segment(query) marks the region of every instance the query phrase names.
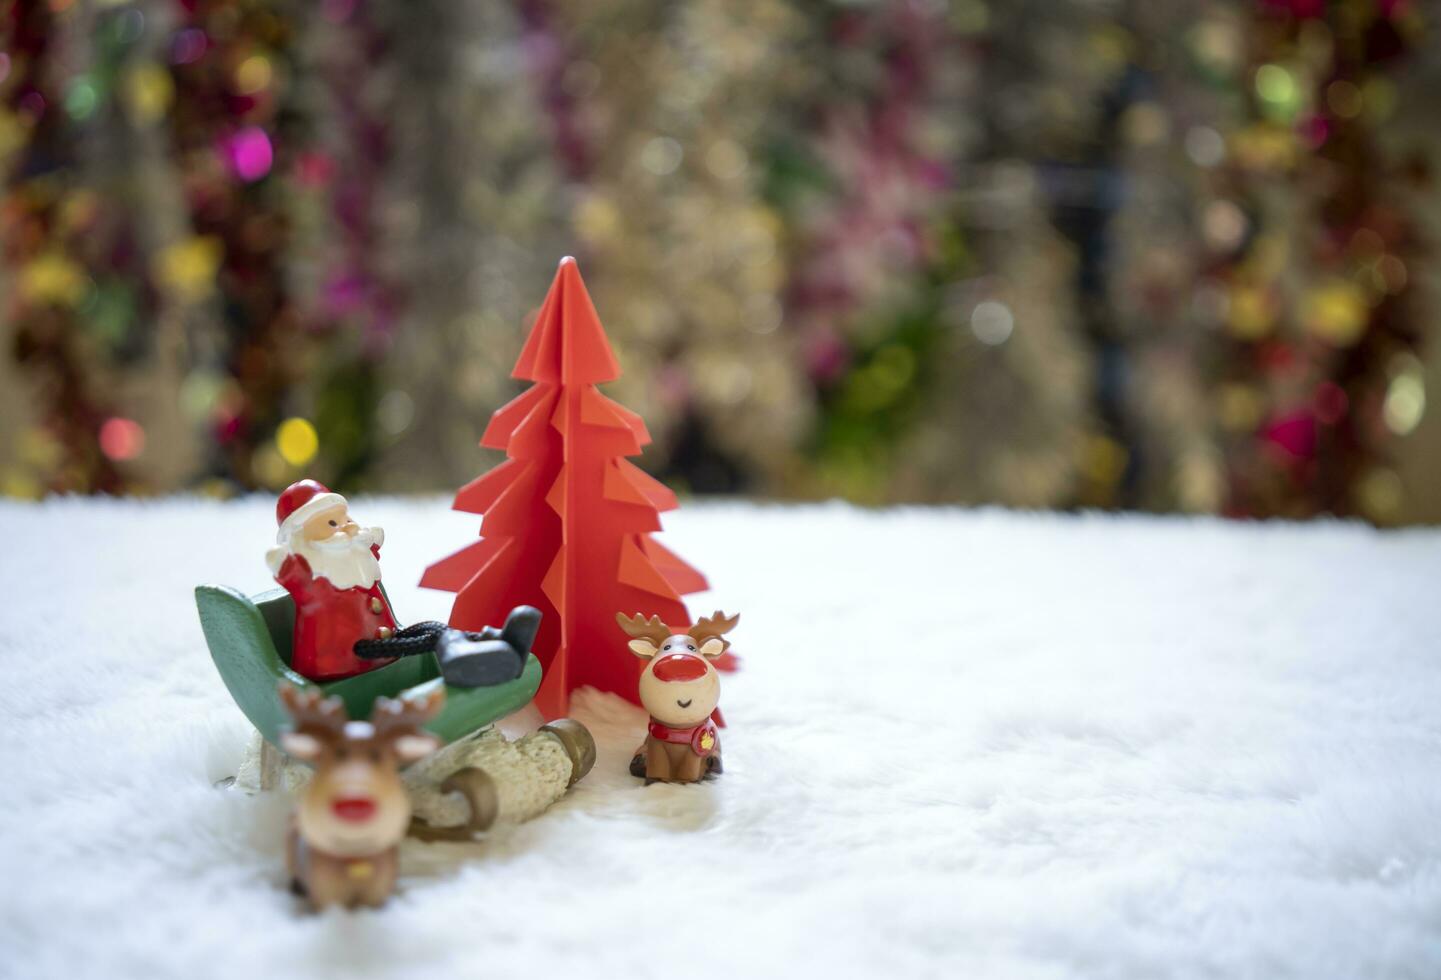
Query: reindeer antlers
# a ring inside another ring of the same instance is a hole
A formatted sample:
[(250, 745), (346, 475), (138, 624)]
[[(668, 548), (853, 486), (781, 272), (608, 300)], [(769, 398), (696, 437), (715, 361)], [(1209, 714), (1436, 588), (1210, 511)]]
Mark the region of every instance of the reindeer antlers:
[(648, 620), (638, 613), (633, 617), (628, 617), (619, 611), (616, 615), (616, 621), (627, 634), (633, 638), (650, 640), (657, 648), (674, 632), (654, 614)]
[(688, 632), (690, 636), (696, 640), (697, 645), (703, 645), (707, 639), (712, 637), (720, 639), (724, 645), (723, 649), (729, 649), (730, 643), (722, 635), (735, 627), (739, 620), (739, 614), (726, 618), (722, 610), (716, 610), (711, 616), (702, 618), (689, 628)]
[(348, 719), (343, 702), (338, 696), (325, 697), (323, 691), (314, 687), (301, 687), (288, 683), (281, 683), (279, 692), (282, 702), (294, 720), (296, 731), (309, 731), (323, 734), (341, 732)]
[(370, 721), (378, 738), (416, 730), (438, 713), (444, 704), (445, 692), (443, 685), (437, 684), (433, 689), (420, 696), (410, 699), (377, 698), (373, 705)]
[[(349, 719), (341, 698), (337, 696), (324, 697), (324, 691), (314, 687), (301, 687), (283, 682), (279, 691), (282, 702), (293, 719), (295, 731), (324, 735), (342, 733)], [(433, 689), (418, 697), (406, 699), (376, 698), (370, 720), (376, 735), (390, 734), (419, 728), (443, 708), (445, 696), (444, 686), (437, 684)]]
[[(649, 640), (657, 647), (676, 632), (654, 615), (647, 619), (638, 613), (633, 618), (617, 612), (616, 621), (626, 633), (634, 638)], [(702, 618), (686, 631), (700, 646), (711, 637), (721, 639), (727, 649), (730, 644), (722, 635), (735, 627), (739, 619), (739, 614), (727, 618), (720, 609), (710, 616)]]

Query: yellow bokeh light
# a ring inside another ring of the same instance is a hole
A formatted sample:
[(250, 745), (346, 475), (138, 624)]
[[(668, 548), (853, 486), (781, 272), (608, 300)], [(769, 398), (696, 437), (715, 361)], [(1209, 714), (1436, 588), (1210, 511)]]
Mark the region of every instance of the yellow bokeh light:
[(240, 63), (235, 72), (235, 86), (241, 94), (252, 95), (262, 91), (270, 86), (273, 72), (270, 62), (264, 55), (252, 55)]
[(1336, 346), (1345, 347), (1356, 343), (1365, 329), (1369, 313), (1369, 308), (1362, 290), (1353, 283), (1342, 280), (1319, 286), (1306, 297), (1303, 315), (1307, 328), (1315, 335)]
[(1086, 476), (1096, 483), (1105, 486), (1114, 486), (1124, 473), (1129, 460), (1129, 453), (1121, 444), (1102, 434), (1093, 434), (1086, 439), (1083, 447), (1080, 465)]
[(312, 423), (304, 418), (293, 417), (284, 421), (278, 428), (276, 438), (276, 446), (282, 458), (292, 466), (302, 466), (311, 461), (317, 454), (319, 447), (318, 433)]
[(0, 162), (4, 161), (12, 154), (22, 148), (25, 144), (28, 127), (23, 123), (21, 117), (0, 108)]
[(1405, 499), (1405, 488), (1398, 474), (1393, 470), (1378, 466), (1367, 472), (1358, 482), (1357, 493), (1362, 509), (1366, 514), (1379, 522), (1394, 520), (1400, 511)]
[(39, 482), (29, 475), (13, 469), (7, 469), (0, 473), (0, 496), (21, 499), (38, 500), (43, 498), (44, 488)]
[(1238, 338), (1249, 341), (1259, 340), (1270, 332), (1278, 311), (1274, 297), (1266, 289), (1250, 286), (1238, 286), (1233, 288), (1229, 296), (1227, 321), (1231, 331)]
[(58, 216), (60, 226), (67, 234), (81, 230), (95, 221), (101, 207), (100, 195), (89, 189), (78, 189), (66, 195), (61, 201)]
[(584, 240), (597, 243), (613, 239), (619, 235), (623, 226), (623, 218), (619, 209), (612, 200), (600, 194), (594, 194), (587, 197), (579, 204), (574, 213), (574, 221), (577, 234)]
[(19, 293), (27, 301), (39, 304), (49, 303), (73, 307), (82, 299), (89, 287), (89, 280), (82, 267), (61, 253), (51, 252), (39, 256), (21, 268), (19, 279)]
[(154, 273), (160, 284), (182, 301), (195, 301), (205, 298), (212, 291), (224, 251), (221, 241), (213, 236), (197, 236), (166, 247), (154, 259)]
[(1252, 431), (1260, 423), (1265, 411), (1265, 402), (1262, 396), (1254, 387), (1239, 383), (1228, 383), (1221, 386), (1218, 393), (1218, 412), (1221, 423), (1226, 429), (1233, 431)]
[(123, 81), (123, 95), (125, 103), (136, 120), (142, 123), (154, 122), (163, 116), (169, 109), (174, 97), (174, 86), (169, 72), (158, 63), (148, 62), (137, 65), (128, 71)]
[(1425, 412), (1426, 398), (1424, 381), (1419, 372), (1408, 372), (1396, 376), (1389, 384), (1384, 400), (1383, 415), (1387, 427), (1398, 436), (1409, 435), (1420, 422)]
[(1292, 127), (1259, 123), (1240, 129), (1232, 135), (1229, 141), (1236, 157), (1247, 169), (1264, 170), (1283, 170), (1293, 165), (1297, 158), (1299, 145)]

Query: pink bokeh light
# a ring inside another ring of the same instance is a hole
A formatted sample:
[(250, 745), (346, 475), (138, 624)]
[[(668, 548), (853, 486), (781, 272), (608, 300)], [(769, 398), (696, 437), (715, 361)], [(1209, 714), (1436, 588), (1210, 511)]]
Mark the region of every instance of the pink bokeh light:
[(113, 417), (106, 420), (100, 428), (98, 436), (99, 445), (103, 453), (112, 460), (125, 461), (135, 458), (143, 451), (145, 443), (145, 431), (136, 421), (121, 417)]
[(259, 180), (270, 172), (273, 162), (273, 149), (268, 135), (259, 126), (249, 126), (236, 131), (222, 142), (222, 153), (231, 170), (243, 181), (252, 182)]

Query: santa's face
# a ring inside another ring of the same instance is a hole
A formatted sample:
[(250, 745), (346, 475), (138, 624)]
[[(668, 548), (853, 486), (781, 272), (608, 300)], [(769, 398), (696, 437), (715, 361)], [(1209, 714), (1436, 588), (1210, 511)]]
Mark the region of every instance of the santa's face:
[(289, 546), (292, 552), (305, 558), (315, 576), (329, 580), (337, 589), (370, 588), (380, 577), (380, 567), (371, 547), (378, 542), (374, 528), (363, 528), (349, 515), (347, 505), (338, 504), (312, 515), (292, 536)]
[(357, 522), (349, 515), (346, 504), (338, 504), (316, 514), (303, 524), (301, 532), (306, 540), (313, 542), (320, 542), (334, 537), (340, 533), (353, 538), (361, 529)]

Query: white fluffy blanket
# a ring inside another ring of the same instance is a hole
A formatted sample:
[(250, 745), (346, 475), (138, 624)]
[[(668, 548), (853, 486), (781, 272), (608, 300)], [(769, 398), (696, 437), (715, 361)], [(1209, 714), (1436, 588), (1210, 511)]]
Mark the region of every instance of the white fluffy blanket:
[[(695, 505), (669, 516), (666, 542), (710, 574), (715, 592), (693, 600), (692, 611), (739, 610), (743, 672), (725, 680), (726, 776), (707, 786), (643, 786), (624, 771), (645, 719), (617, 698), (584, 693), (574, 709), (601, 743), (597, 770), (546, 815), (472, 845), (406, 844), (400, 893), (380, 912), (304, 914), (286, 891), (280, 850), (288, 801), (215, 788), (238, 765), (249, 733), (208, 659), (190, 595), (193, 584), (215, 580), (256, 592), (269, 584), (262, 556), (274, 531), (270, 500), (237, 503), (73, 501), (0, 505), (0, 872), (0, 976), (29, 978), (401, 976), (431, 978), (766, 976), (1437, 978), (1441, 965), (1441, 535), (1428, 531), (1381, 535), (1354, 525), (1236, 525), (1207, 520), (1046, 516), (985, 512)], [(470, 540), (476, 521), (429, 501), (360, 500), (359, 517), (386, 526), (385, 578), (404, 618), (444, 617), (450, 597), (412, 587), (425, 563)]]

